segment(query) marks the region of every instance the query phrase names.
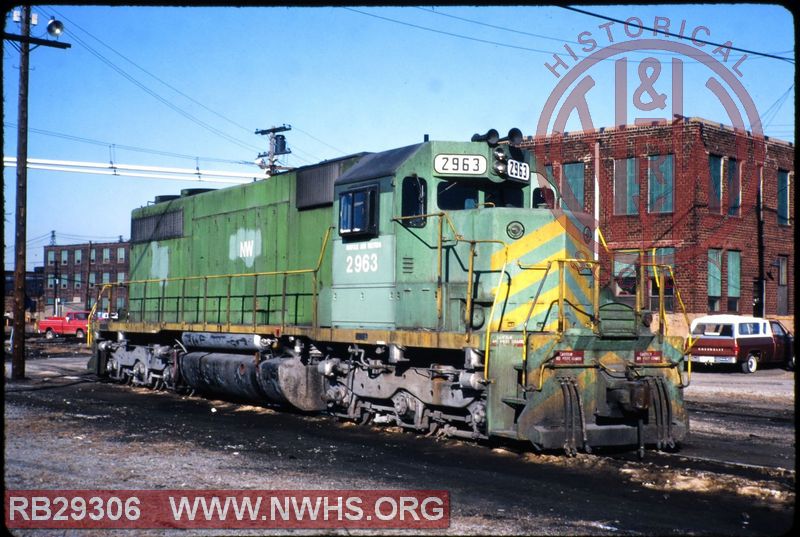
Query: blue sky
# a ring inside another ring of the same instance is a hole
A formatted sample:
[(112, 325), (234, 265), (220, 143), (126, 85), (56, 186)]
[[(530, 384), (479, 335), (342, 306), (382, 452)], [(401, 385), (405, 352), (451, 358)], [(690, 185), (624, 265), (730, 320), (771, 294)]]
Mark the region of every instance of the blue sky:
[[(426, 133), (433, 139), (464, 140), (491, 127), (503, 133), (513, 126), (534, 135), (544, 105), (559, 81), (546, 66), (557, 52), (571, 70), (579, 62), (570, 58), (565, 43), (581, 57), (579, 34), (588, 31), (599, 49), (644, 39), (628, 37), (620, 23), (609, 26), (614, 43), (610, 43), (602, 20), (554, 6), (241, 8), (52, 6), (34, 6), (40, 20), (32, 35), (44, 37), (47, 20), (56, 15), (67, 27), (61, 40), (73, 44), (67, 51), (40, 47), (30, 53), (29, 158), (194, 168), (198, 160), (201, 169), (258, 172), (253, 162), (268, 140), (253, 131), (287, 123), (294, 129), (286, 134), (291, 153), (280, 162), (295, 167), (359, 151), (378, 151), (419, 142)], [(200, 186), (223, 187), (218, 184), (28, 170), (28, 268), (42, 264), (42, 246), (49, 243), (49, 231), (55, 230), (58, 245), (130, 236), (129, 212), (158, 196)], [(712, 42), (794, 58), (794, 17), (781, 6), (757, 4), (704, 5), (588, 6), (584, 9), (618, 19), (639, 18), (646, 27), (669, 19), (671, 32), (705, 27), (696, 35)], [(739, 65), (739, 80), (763, 121), (767, 135), (794, 142), (794, 63), (750, 55)], [(652, 90), (669, 94), (670, 63), (677, 56), (684, 65), (684, 114), (730, 124), (725, 109), (705, 85), (712, 71), (694, 58), (658, 50), (629, 51), (628, 98), (639, 88), (638, 62), (653, 57), (663, 69)], [(3, 42), (4, 156), (15, 156), (19, 53), (11, 44)], [(596, 85), (586, 96), (595, 127), (613, 125), (614, 61), (619, 54), (589, 70)], [(13, 268), (15, 169), (4, 168), (5, 268)], [(716, 59), (729, 72), (743, 53), (731, 50), (726, 62), (713, 46), (682, 42)], [(20, 32), (8, 12), (5, 22), (8, 33)], [(576, 115), (567, 124), (567, 130), (581, 128)]]

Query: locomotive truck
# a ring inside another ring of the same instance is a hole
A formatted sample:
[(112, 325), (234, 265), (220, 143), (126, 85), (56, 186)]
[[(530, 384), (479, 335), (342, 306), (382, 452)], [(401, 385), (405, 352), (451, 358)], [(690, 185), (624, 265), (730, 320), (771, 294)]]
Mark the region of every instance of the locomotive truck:
[(422, 432), (474, 439), (503, 438), (529, 441), (537, 449), (563, 449), (569, 454), (604, 446), (673, 447), (687, 435), (688, 419), (683, 400), (684, 341), (650, 329), (653, 316), (640, 295), (633, 306), (615, 302), (600, 291), (601, 265), (593, 249), (594, 221), (587, 214), (569, 209), (555, 185), (537, 172), (532, 154), (518, 146), (522, 135), (515, 128), (503, 139), (493, 130), (468, 142), (429, 141), (376, 153), (360, 153), (285, 172), (254, 182), (216, 190), (187, 189), (178, 196), (162, 196), (132, 212), (130, 281), (106, 285), (99, 296), (111, 305), (120, 286), (127, 287), (128, 307), (114, 320), (110, 314), (93, 327), (91, 370), (112, 380), (157, 388), (188, 389), (212, 396), (282, 405), (309, 412), (326, 411), (342, 419), (389, 424)]

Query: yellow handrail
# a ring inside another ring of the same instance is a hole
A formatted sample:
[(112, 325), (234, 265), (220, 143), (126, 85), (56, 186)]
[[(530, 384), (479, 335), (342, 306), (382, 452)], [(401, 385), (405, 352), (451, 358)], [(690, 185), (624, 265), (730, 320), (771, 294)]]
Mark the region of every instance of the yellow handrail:
[[(187, 276), (167, 278), (157, 278), (133, 280), (104, 284), (92, 309), (93, 315), (105, 290), (115, 287), (129, 286), (133, 284), (144, 284), (144, 290), (146, 294), (147, 284), (154, 283), (182, 282), (182, 289), (185, 289), (185, 281), (204, 280), (204, 328), (207, 324), (206, 305), (208, 297), (207, 284), (209, 280), (228, 279), (228, 304), (226, 313), (228, 317), (227, 323), (230, 327), (230, 283), (233, 278), (242, 278), (251, 277), (256, 279), (262, 276), (284, 276), (284, 294), (285, 292), (285, 280), (287, 276), (302, 274), (312, 274), (313, 294), (312, 302), (313, 322), (316, 326), (316, 315), (318, 295), (317, 287), (318, 283), (316, 276), (322, 265), (333, 226), (329, 226), (326, 230), (318, 259), (314, 268), (276, 271), (267, 271), (247, 273), (240, 273), (194, 276)], [(255, 320), (255, 307), (252, 315)], [(181, 296), (186, 296), (184, 291)], [(146, 295), (142, 300), (146, 300)]]

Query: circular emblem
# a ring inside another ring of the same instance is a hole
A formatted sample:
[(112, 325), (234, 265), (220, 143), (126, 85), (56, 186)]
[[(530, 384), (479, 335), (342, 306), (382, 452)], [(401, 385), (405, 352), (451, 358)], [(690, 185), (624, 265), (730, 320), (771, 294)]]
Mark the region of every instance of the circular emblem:
[(506, 229), (507, 235), (511, 238), (515, 240), (520, 238), (524, 235), (525, 231), (524, 225), (518, 221), (513, 221), (508, 224)]
[(582, 237), (584, 241), (586, 244), (590, 244), (592, 240), (592, 230), (587, 226), (585, 226), (583, 230)]

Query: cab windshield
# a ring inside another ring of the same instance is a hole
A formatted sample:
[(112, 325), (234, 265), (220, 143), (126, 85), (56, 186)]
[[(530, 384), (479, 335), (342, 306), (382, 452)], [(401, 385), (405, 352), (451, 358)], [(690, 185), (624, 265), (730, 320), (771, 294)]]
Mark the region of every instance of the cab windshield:
[(518, 186), (513, 184), (499, 184), (488, 181), (482, 182), (471, 181), (442, 181), (437, 186), (437, 204), (439, 209), (446, 210), (459, 210), (472, 209), (480, 206), (491, 207), (510, 207), (523, 208), (525, 204), (523, 185)]

